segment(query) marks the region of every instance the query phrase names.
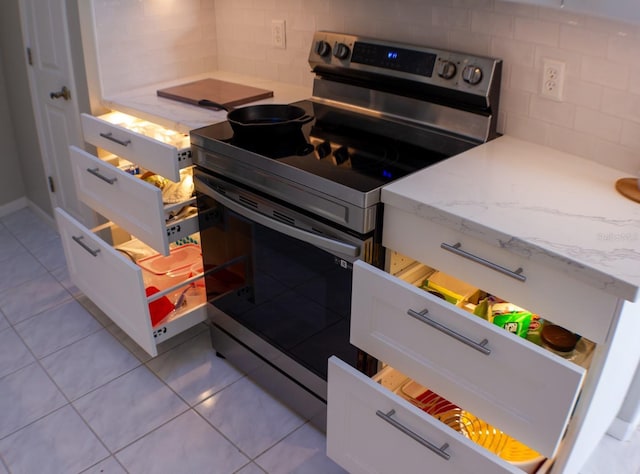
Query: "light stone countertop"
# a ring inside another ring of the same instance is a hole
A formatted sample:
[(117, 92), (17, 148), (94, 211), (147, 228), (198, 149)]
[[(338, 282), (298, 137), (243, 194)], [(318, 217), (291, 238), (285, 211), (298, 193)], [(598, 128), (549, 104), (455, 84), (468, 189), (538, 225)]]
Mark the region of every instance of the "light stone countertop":
[(102, 103), (107, 108), (135, 116), (183, 133), (187, 133), (191, 130), (226, 120), (226, 112), (196, 106), (157, 96), (157, 90), (163, 88), (182, 84), (206, 78), (212, 78), (274, 91), (274, 97), (253, 102), (252, 104), (274, 103), (285, 104), (309, 98), (312, 92), (311, 88), (257, 78), (240, 74), (222, 71), (215, 71), (205, 74), (183, 78), (173, 81), (156, 84), (116, 94), (103, 98)]
[(619, 178), (630, 177), (623, 172), (560, 151), (507, 136), (503, 136), (383, 187), (382, 199), (386, 206), (393, 206), (510, 251), (520, 256), (553, 266), (574, 277), (630, 301), (640, 300), (640, 204), (624, 197), (615, 190), (615, 183)]
[[(383, 202), (475, 237), (524, 257), (552, 265), (581, 280), (631, 301), (640, 300), (640, 205), (620, 195), (614, 188), (615, 180), (628, 175), (617, 170), (550, 148), (534, 144), (507, 136), (503, 136), (392, 183), (381, 190)], [(283, 83), (222, 71), (208, 73), (112, 95), (103, 99), (105, 107), (136, 116), (184, 133), (190, 130), (225, 120), (226, 112), (199, 107), (156, 96), (157, 89), (202, 79), (208, 77), (273, 90), (274, 97), (253, 103), (290, 103), (311, 97), (311, 88)]]

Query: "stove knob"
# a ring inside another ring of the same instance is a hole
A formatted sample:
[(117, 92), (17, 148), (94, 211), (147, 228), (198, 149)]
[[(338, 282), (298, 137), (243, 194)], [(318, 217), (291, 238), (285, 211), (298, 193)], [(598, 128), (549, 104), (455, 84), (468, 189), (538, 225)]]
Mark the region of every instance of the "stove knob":
[(443, 78), (448, 80), (454, 77), (457, 71), (456, 65), (450, 61), (441, 61), (438, 66), (438, 75)]
[(322, 159), (331, 154), (331, 147), (329, 141), (325, 141), (316, 146), (315, 150), (317, 159)]
[(322, 57), (326, 57), (327, 56), (331, 53), (331, 47), (329, 43), (325, 41), (321, 40), (316, 43), (316, 47), (315, 50), (318, 55)]
[(344, 60), (348, 58), (351, 52), (349, 46), (344, 43), (337, 43), (334, 47), (333, 51), (333, 55), (337, 58), (341, 60)]
[(350, 158), (348, 148), (343, 146), (334, 151), (332, 159), (334, 165), (339, 165), (345, 162)]
[(466, 65), (462, 73), (463, 80), (471, 85), (475, 85), (479, 83), (482, 79), (483, 75), (482, 70), (480, 67), (472, 65)]

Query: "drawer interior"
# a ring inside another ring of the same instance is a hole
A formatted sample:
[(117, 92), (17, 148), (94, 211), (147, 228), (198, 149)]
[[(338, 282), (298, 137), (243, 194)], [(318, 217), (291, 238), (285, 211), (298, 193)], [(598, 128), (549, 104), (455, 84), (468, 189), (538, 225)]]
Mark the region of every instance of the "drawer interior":
[(131, 131), (163, 143), (174, 147), (181, 152), (185, 152), (190, 151), (190, 139), (189, 134), (181, 133), (177, 131), (168, 129), (160, 125), (120, 112), (115, 111), (100, 116), (99, 118), (111, 124), (119, 126)]
[[(534, 308), (520, 308), (517, 301), (511, 302), (483, 290), (394, 251), (387, 250), (387, 271), (402, 280), (432, 293), (466, 311), (517, 334), (531, 343), (542, 347), (555, 354), (588, 370), (596, 346), (594, 342), (573, 332), (570, 328), (563, 328), (544, 318), (544, 314), (537, 314)], [(575, 341), (574, 349), (566, 350)]]
[(196, 214), (193, 178), (193, 166), (188, 167), (180, 170), (180, 182), (174, 182), (159, 175), (139, 165), (119, 156), (110, 153), (98, 148), (98, 156), (104, 162), (148, 183), (152, 184), (160, 189), (162, 193), (162, 198), (165, 215), (165, 219), (168, 224), (192, 215)]
[(203, 266), (199, 241), (199, 234), (195, 233), (170, 245), (170, 255), (165, 256), (111, 222), (94, 229), (94, 233), (106, 242), (110, 243), (116, 251), (139, 266), (149, 306), (149, 314), (153, 327), (169, 323), (188, 313), (206, 302)]
[(461, 436), (470, 440), (494, 455), (528, 473), (534, 473), (541, 474), (546, 472), (551, 463), (548, 459), (504, 432), (449, 401), (390, 366), (386, 365), (371, 379), (378, 384), (432, 417)]

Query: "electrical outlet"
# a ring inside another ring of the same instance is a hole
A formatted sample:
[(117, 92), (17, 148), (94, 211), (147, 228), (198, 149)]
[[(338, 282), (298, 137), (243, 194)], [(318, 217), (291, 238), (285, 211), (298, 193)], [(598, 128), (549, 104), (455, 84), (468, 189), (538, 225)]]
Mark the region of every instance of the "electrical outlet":
[(565, 69), (565, 63), (560, 61), (549, 59), (543, 59), (543, 72), (541, 90), (541, 94), (543, 97), (558, 101), (563, 101), (563, 92)]
[(286, 37), (285, 20), (272, 20), (271, 26), (272, 38), (272, 46), (277, 48), (286, 49)]

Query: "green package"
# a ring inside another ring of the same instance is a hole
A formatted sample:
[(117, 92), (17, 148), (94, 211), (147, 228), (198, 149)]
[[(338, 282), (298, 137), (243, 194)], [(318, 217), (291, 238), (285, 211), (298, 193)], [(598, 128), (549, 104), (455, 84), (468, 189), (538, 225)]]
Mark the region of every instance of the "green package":
[(532, 317), (532, 313), (525, 311), (514, 311), (500, 314), (495, 314), (493, 317), (493, 323), (500, 327), (521, 337), (526, 339)]

